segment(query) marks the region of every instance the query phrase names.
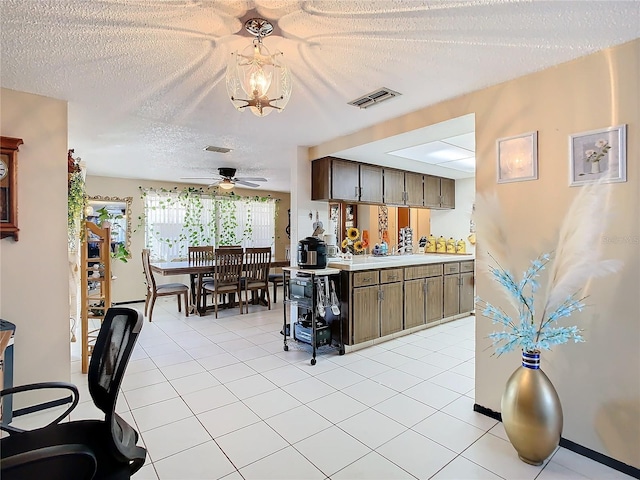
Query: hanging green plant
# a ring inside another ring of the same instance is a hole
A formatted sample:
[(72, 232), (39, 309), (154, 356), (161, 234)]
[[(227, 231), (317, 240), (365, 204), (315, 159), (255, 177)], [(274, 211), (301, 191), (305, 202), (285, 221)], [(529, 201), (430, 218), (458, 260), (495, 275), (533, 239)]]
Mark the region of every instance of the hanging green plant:
[(75, 248), (80, 237), (82, 218), (87, 202), (85, 184), (82, 173), (80, 170), (68, 174), (68, 242), (71, 249)]

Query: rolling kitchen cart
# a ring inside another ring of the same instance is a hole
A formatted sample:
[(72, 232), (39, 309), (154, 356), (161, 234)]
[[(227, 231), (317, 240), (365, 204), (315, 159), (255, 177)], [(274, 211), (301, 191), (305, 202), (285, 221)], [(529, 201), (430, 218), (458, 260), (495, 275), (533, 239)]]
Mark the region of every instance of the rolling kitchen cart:
[[(318, 348), (324, 346), (334, 346), (338, 349), (339, 355), (343, 355), (345, 351), (338, 295), (339, 290), (340, 270), (332, 268), (316, 269), (301, 269), (297, 267), (283, 267), (284, 291), (284, 319), (282, 333), (284, 337), (284, 350), (289, 351), (288, 339), (289, 335), (295, 340), (311, 346), (312, 352), (311, 365), (316, 365), (316, 356)], [(289, 314), (291, 318), (291, 322), (286, 321)]]

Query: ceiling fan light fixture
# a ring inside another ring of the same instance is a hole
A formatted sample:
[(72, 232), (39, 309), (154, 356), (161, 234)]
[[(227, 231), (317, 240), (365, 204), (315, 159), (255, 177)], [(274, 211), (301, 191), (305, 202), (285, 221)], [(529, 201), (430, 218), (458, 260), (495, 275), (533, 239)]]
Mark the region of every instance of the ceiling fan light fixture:
[(262, 38), (270, 35), (273, 31), (273, 26), (269, 21), (259, 18), (254, 18), (245, 22), (245, 29), (255, 37), (251, 45), (247, 46), (241, 53), (235, 52), (231, 53), (226, 72), (226, 85), (229, 98), (237, 110), (242, 111), (248, 107), (255, 115), (260, 117), (268, 115), (274, 110), (281, 112), (286, 107), (291, 95), (291, 78), (290, 71), (282, 61), (283, 53), (277, 50), (273, 55), (262, 42)]
[(225, 190), (230, 190), (234, 187), (234, 183), (230, 180), (225, 178), (218, 184), (219, 187)]

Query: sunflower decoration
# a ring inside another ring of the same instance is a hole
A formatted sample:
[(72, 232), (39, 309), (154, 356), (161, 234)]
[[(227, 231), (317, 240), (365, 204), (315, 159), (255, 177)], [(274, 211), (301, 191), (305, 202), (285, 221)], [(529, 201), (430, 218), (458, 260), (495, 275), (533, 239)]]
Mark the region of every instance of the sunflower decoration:
[(365, 250), (366, 246), (363, 240), (360, 239), (360, 233), (358, 229), (354, 227), (347, 228), (346, 237), (341, 244), (343, 250), (350, 253), (355, 254), (361, 253)]

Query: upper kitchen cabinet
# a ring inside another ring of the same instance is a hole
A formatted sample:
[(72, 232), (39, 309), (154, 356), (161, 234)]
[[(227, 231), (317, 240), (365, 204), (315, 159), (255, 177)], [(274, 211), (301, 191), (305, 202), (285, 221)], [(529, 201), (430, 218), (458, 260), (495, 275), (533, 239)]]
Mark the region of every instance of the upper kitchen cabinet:
[(326, 157), (312, 161), (312, 185), (311, 200), (332, 200), (359, 201), (360, 194), (359, 181), (359, 164), (357, 163), (330, 157)]
[(400, 170), (390, 169), (384, 168), (383, 171), (383, 193), (384, 191), (383, 199), (385, 204), (390, 205), (404, 205), (405, 201), (404, 200), (405, 197), (404, 192), (405, 172)]
[(423, 176), (422, 174), (410, 172), (405, 172), (405, 200), (404, 204), (408, 206), (415, 206), (420, 207), (424, 206), (424, 199)]
[(379, 204), (383, 203), (383, 171), (382, 167), (366, 164), (359, 164), (359, 178), (360, 196), (359, 201), (365, 203)]
[(455, 180), (446, 178), (437, 177), (429, 175), (424, 175), (424, 206), (429, 208), (438, 209), (455, 209)]

